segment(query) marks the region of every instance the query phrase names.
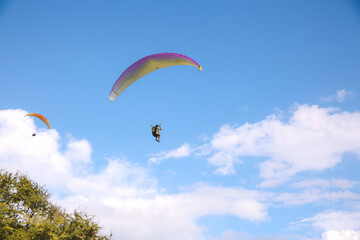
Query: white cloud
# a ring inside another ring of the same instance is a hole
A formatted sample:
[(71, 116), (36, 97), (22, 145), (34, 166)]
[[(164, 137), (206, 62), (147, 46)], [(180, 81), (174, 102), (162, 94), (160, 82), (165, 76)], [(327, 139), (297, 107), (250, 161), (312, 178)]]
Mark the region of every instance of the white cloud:
[(260, 164), (260, 175), (264, 180), (260, 186), (267, 187), (275, 186), (285, 181), (298, 172), (313, 170), (323, 170), (334, 166), (341, 161), (341, 155), (347, 152), (352, 152), (360, 157), (360, 112), (355, 112), (351, 113), (332, 108), (321, 108), (315, 105), (296, 105), (289, 120), (285, 121), (279, 117), (272, 115), (261, 121), (253, 124), (247, 123), (239, 127), (225, 125), (214, 135), (211, 143), (212, 153), (208, 159), (209, 164), (217, 167), (216, 173), (227, 175), (235, 173), (234, 164), (241, 162), (241, 158), (248, 156), (259, 156), (269, 158)]
[(336, 94), (326, 97), (321, 98), (321, 101), (326, 102), (336, 101), (342, 103), (343, 103), (347, 97), (353, 97), (354, 95), (354, 93), (350, 91), (348, 91), (344, 89), (340, 90), (338, 90), (337, 89)]
[(251, 221), (264, 221), (267, 217), (267, 209), (265, 205), (258, 200), (260, 194), (255, 191), (217, 187), (202, 185), (194, 187), (191, 191), (171, 195), (155, 193), (141, 195), (132, 193), (125, 194), (127, 188), (115, 186), (105, 187), (105, 190), (101, 188), (94, 188), (89, 182), (80, 186), (90, 188), (86, 191), (82, 190), (82, 195), (72, 195), (62, 200), (61, 204), (74, 208), (81, 204), (85, 209), (89, 210), (101, 219), (102, 223), (111, 228), (117, 239), (195, 239), (204, 239), (203, 234), (204, 228), (196, 224), (196, 221), (199, 217), (209, 215), (221, 215), (230, 214)]
[(71, 161), (83, 163), (89, 163), (91, 160), (91, 154), (92, 150), (90, 144), (86, 139), (80, 140), (71, 139), (67, 145), (67, 149), (65, 153), (65, 157), (71, 160)]
[[(256, 191), (245, 190), (240, 188), (236, 189), (219, 187), (215, 187), (199, 184), (185, 192), (171, 195), (154, 192), (147, 194), (124, 194), (126, 187), (112, 186), (104, 186), (104, 188), (95, 188), (88, 182), (80, 185), (84, 188), (88, 188), (88, 190), (82, 190), (80, 195), (75, 196), (71, 195), (61, 201), (62, 204), (74, 208), (81, 204), (84, 208), (89, 209), (107, 225), (112, 228), (117, 239), (196, 239), (204, 239), (203, 235), (204, 227), (198, 226), (196, 222), (199, 217), (210, 215), (221, 215), (230, 214), (251, 221), (264, 221), (267, 217), (267, 209), (265, 205), (259, 201), (262, 196)], [(96, 183), (99, 181), (94, 179)]]
[(333, 231), (328, 231), (322, 234), (322, 240), (360, 240), (360, 233), (359, 231), (347, 230), (336, 231), (332, 230)]

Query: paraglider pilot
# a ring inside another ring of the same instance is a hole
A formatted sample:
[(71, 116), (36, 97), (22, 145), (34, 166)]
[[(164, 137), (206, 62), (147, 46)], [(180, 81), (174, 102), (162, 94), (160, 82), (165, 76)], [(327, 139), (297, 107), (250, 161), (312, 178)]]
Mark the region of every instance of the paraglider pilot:
[(162, 130), (160, 125), (156, 124), (156, 126), (152, 126), (152, 135), (156, 138), (154, 139), (158, 142), (160, 142), (160, 135), (159, 131), (160, 131)]

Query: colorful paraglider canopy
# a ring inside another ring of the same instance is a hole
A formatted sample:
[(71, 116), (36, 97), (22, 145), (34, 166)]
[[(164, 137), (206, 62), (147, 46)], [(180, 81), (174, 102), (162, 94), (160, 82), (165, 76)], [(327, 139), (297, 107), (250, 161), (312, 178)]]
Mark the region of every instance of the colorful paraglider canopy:
[(202, 72), (202, 67), (196, 62), (192, 59), (184, 55), (179, 54), (175, 53), (160, 53), (147, 56), (137, 61), (127, 68), (120, 76), (115, 83), (110, 93), (109, 98), (112, 102), (127, 88), (136, 81), (142, 77), (152, 72), (162, 68), (179, 65), (188, 65), (193, 66), (199, 68)]
[(41, 114), (35, 113), (29, 113), (25, 115), (25, 117), (28, 116), (32, 116), (36, 117), (40, 119), (47, 125), (48, 129), (50, 129), (50, 124), (48, 120), (43, 116)]

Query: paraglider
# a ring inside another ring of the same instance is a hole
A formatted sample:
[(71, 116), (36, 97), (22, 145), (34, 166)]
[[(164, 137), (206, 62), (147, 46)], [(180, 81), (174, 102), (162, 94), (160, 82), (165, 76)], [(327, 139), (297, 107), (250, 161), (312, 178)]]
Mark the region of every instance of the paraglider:
[(160, 125), (156, 124), (156, 126), (152, 126), (152, 134), (155, 138), (156, 141), (160, 143), (160, 135), (159, 131), (163, 130), (162, 129), (161, 126), (161, 122)]
[(127, 68), (120, 76), (115, 83), (109, 95), (109, 100), (113, 101), (127, 88), (136, 81), (146, 75), (152, 72), (162, 68), (179, 65), (188, 65), (193, 66), (199, 68), (202, 72), (202, 67), (196, 62), (192, 59), (184, 55), (179, 54), (175, 53), (159, 53), (157, 54), (149, 55), (137, 61)]
[[(150, 73), (159, 69), (179, 65), (186, 65), (193, 66), (197, 68), (202, 72), (202, 67), (198, 63), (192, 59), (184, 55), (175, 53), (159, 53), (157, 54), (149, 55), (137, 61), (131, 65), (122, 73), (113, 86), (110, 92), (109, 97), (110, 100), (113, 101), (125, 90), (132, 84), (144, 76)], [(152, 134), (155, 138), (156, 141), (160, 142), (160, 136), (161, 126), (157, 124), (156, 126), (152, 127)]]
[[(48, 129), (50, 129), (50, 124), (48, 120), (42, 115), (37, 113), (29, 113), (27, 114), (23, 117), (29, 116), (33, 116), (39, 118), (41, 120), (47, 125)], [(33, 135), (33, 137), (37, 135), (34, 133), (33, 133), (32, 137)]]

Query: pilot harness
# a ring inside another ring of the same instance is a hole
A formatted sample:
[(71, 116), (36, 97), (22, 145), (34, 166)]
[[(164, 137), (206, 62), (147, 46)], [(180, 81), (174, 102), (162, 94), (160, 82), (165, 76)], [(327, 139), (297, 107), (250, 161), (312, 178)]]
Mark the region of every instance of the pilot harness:
[(156, 126), (152, 126), (152, 134), (155, 138), (156, 137), (160, 135), (159, 132), (159, 125), (158, 127)]

